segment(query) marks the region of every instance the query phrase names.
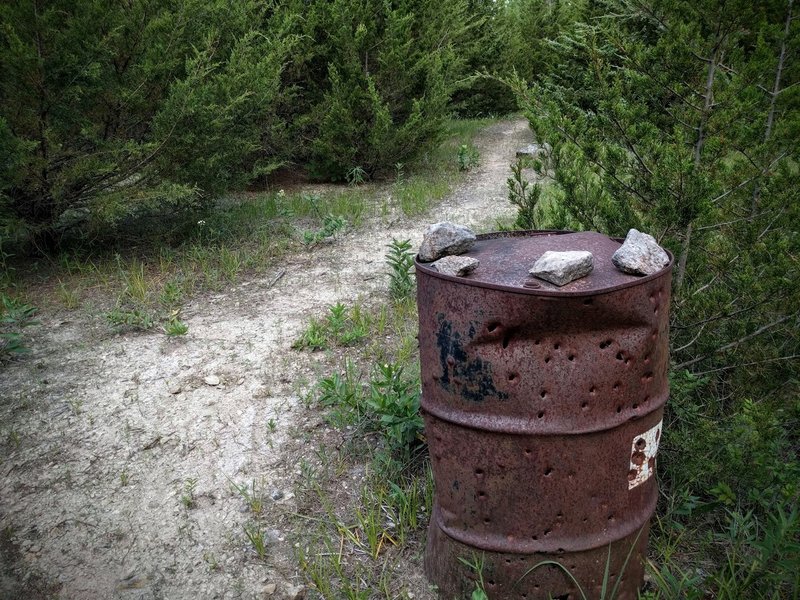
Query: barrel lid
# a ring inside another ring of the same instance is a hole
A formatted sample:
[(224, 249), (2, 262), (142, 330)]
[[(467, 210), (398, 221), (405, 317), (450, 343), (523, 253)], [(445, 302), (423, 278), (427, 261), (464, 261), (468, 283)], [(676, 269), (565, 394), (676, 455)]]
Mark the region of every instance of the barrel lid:
[[(469, 285), (535, 295), (558, 296), (579, 296), (594, 295), (640, 284), (662, 276), (672, 269), (673, 257), (669, 252), (670, 262), (663, 270), (651, 275), (640, 276), (623, 273), (612, 264), (611, 257), (623, 242), (596, 232), (529, 231), (509, 232), (498, 232), (479, 235), (473, 247), (461, 256), (477, 258), (481, 262), (476, 270), (464, 277), (457, 277), (441, 274), (428, 263), (416, 262), (417, 272)], [(529, 270), (537, 259), (547, 251), (577, 251), (588, 251), (592, 253), (594, 268), (589, 275), (560, 287), (530, 275)]]

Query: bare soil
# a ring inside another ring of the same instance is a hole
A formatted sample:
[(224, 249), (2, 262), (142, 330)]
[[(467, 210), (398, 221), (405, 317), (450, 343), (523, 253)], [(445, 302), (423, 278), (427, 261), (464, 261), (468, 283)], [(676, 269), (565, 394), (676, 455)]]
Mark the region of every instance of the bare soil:
[[(110, 332), (101, 315), (47, 308), (27, 333), (33, 353), (0, 370), (0, 598), (131, 599), (261, 598), (294, 596), (304, 583), (295, 557), (297, 485), (302, 457), (312, 461), (331, 433), (317, 411), (300, 400), (327, 367), (319, 353), (294, 351), (290, 346), (313, 317), (335, 302), (385, 302), (387, 285), (383, 256), (392, 238), (410, 238), (417, 248), (426, 224), (444, 219), (490, 230), (495, 218), (512, 215), (504, 184), (516, 149), (531, 140), (523, 119), (489, 125), (476, 139), (482, 161), (445, 200), (421, 218), (405, 218), (400, 213), (370, 220), (325, 245), (285, 257), (262, 279), (241, 280), (222, 293), (194, 298), (181, 312), (190, 332), (181, 339), (171, 339), (159, 331), (121, 335)], [(258, 560), (242, 529), (250, 515), (246, 501), (230, 486), (255, 481), (265, 497), (269, 547), (267, 558)], [(193, 480), (192, 507), (182, 500)], [(409, 578), (422, 583), (425, 590), (422, 575), (410, 572)], [(209, 375), (219, 379), (218, 386), (206, 383)]]

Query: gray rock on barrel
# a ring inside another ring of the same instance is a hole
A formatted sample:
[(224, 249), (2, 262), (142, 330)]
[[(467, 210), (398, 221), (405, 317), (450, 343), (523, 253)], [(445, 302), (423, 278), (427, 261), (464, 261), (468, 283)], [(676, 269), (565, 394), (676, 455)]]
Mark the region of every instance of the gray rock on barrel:
[(441, 222), (429, 226), (423, 238), (418, 257), (421, 262), (432, 262), (445, 256), (461, 254), (469, 250), (476, 240), (475, 234), (467, 227), (446, 222)]
[(612, 255), (612, 263), (620, 270), (628, 274), (649, 275), (659, 271), (668, 265), (670, 260), (668, 255), (659, 245), (653, 237), (634, 229), (630, 229), (622, 246)]
[(561, 252), (547, 251), (535, 262), (529, 273), (534, 276), (559, 286), (563, 286), (570, 282), (588, 275), (593, 269), (593, 256), (591, 252), (585, 251), (565, 251)]
[(446, 275), (455, 276), (466, 276), (477, 268), (480, 264), (479, 260), (471, 257), (459, 256), (446, 256), (432, 263), (431, 266), (441, 273)]

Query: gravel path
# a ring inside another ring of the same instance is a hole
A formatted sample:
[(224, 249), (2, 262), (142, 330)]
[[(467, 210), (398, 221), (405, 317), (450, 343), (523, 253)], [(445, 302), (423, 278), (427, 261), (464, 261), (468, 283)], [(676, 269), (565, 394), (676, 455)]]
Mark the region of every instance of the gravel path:
[[(0, 370), (0, 457), (0, 560), (0, 598), (137, 599), (257, 598), (291, 596), (301, 581), (286, 530), (294, 500), (293, 493), (302, 453), (315, 450), (296, 441), (305, 434), (325, 426), (300, 400), (305, 389), (322, 374), (318, 354), (293, 351), (291, 345), (313, 315), (321, 315), (331, 303), (386, 298), (383, 256), (391, 238), (410, 239), (417, 248), (426, 224), (446, 219), (488, 231), (496, 218), (512, 214), (504, 186), (516, 148), (531, 140), (525, 120), (511, 120), (490, 125), (476, 139), (482, 162), (446, 200), (422, 218), (374, 219), (330, 244), (288, 257), (263, 279), (242, 281), (221, 293), (194, 299), (181, 312), (190, 332), (182, 339), (170, 339), (158, 332), (112, 336), (97, 333), (95, 321), (74, 312), (40, 314), (41, 325), (31, 329), (33, 354)], [(267, 531), (272, 550), (267, 561), (256, 560), (241, 528), (249, 517), (246, 503), (230, 486), (258, 480), (274, 515), (274, 528)]]

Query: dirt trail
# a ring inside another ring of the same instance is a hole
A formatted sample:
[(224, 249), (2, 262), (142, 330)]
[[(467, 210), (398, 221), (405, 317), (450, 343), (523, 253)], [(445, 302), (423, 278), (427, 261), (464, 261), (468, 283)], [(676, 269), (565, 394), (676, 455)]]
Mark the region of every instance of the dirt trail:
[[(313, 316), (322, 314), (331, 303), (386, 298), (383, 255), (391, 238), (410, 238), (416, 248), (427, 223), (445, 220), (491, 229), (494, 218), (512, 213), (506, 199), (505, 180), (516, 149), (531, 139), (525, 120), (492, 124), (476, 138), (482, 164), (443, 202), (422, 218), (375, 219), (326, 246), (287, 257), (264, 279), (241, 281), (223, 293), (194, 299), (181, 313), (190, 330), (185, 339), (170, 339), (159, 332), (117, 336), (99, 335), (91, 318), (68, 312), (43, 314), (33, 334), (32, 354), (0, 371), (0, 448), (0, 529), (13, 532), (13, 542), (3, 536), (0, 547), (0, 597), (45, 597), (106, 599), (263, 598), (277, 585), (276, 598), (301, 582), (289, 542), (288, 519), (277, 518), (268, 533), (271, 549), (267, 561), (255, 560), (242, 528), (248, 517), (245, 501), (231, 490), (231, 482), (260, 481), (276, 515), (293, 511), (293, 485), (300, 476), (297, 451), (303, 433), (325, 426), (301, 401), (302, 392), (321, 375), (318, 355), (291, 350), (291, 345)], [(194, 485), (191, 510), (182, 502), (188, 487)], [(217, 386), (203, 380), (210, 375), (220, 378)]]

